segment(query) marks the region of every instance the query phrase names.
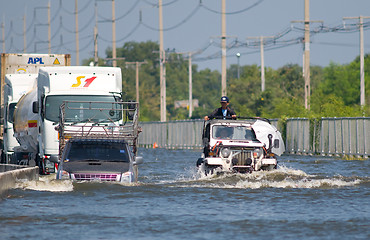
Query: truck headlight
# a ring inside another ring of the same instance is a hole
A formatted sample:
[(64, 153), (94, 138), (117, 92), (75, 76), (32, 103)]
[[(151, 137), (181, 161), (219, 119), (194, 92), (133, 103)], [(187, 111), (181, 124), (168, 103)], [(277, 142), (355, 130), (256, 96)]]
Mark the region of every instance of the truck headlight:
[(121, 177), (120, 182), (129, 183), (131, 183), (133, 178), (133, 173), (128, 171), (129, 172), (125, 172), (121, 174)]
[(224, 158), (228, 158), (229, 157), (231, 153), (231, 149), (229, 148), (223, 148), (221, 151), (221, 156)]
[(59, 172), (58, 175), (58, 179), (70, 179), (70, 173), (66, 171), (63, 170)]

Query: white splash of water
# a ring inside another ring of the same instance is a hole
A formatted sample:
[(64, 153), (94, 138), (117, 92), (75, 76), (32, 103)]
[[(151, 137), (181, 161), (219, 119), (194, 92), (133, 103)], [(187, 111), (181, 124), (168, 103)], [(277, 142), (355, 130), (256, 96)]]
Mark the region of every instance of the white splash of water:
[(16, 183), (16, 188), (31, 190), (39, 191), (60, 192), (66, 192), (73, 191), (73, 185), (71, 180), (56, 180), (55, 173), (50, 175), (45, 176), (41, 176), (40, 175), (39, 180), (29, 181), (23, 181), (21, 180)]
[(236, 185), (227, 187), (234, 188), (249, 188), (253, 189), (264, 188), (308, 188), (306, 189), (313, 188), (337, 188), (349, 186), (353, 186), (358, 184), (361, 182), (359, 179), (352, 181), (346, 181), (338, 179), (333, 178), (333, 179), (328, 178), (326, 179), (307, 179), (307, 178), (300, 180), (293, 180), (288, 178), (282, 181), (274, 181), (264, 180), (255, 182), (245, 181), (239, 181)]
[(359, 179), (353, 179), (349, 180), (339, 176), (333, 177), (323, 178), (305, 173), (304, 171), (290, 168), (281, 165), (278, 169), (270, 171), (257, 171), (249, 174), (231, 173), (215, 174), (206, 176), (199, 171), (196, 177), (198, 181), (194, 185), (194, 181), (191, 186), (195, 187), (228, 188), (247, 188), (251, 189), (268, 188), (337, 188), (357, 185), (363, 182)]

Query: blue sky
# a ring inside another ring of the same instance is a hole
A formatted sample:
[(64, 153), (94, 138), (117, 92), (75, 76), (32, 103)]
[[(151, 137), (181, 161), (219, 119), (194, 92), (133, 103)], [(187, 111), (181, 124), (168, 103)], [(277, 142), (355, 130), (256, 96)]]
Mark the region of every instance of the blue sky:
[[(284, 31), (285, 35), (266, 45), (265, 52), (265, 66), (276, 69), (287, 64), (302, 64), (303, 45), (296, 40), (303, 37), (303, 24), (290, 22), (304, 19), (304, 0), (226, 0), (226, 30), (228, 37), (227, 43), (231, 47), (227, 52), (227, 65), (238, 63), (236, 53), (240, 53), (240, 65), (246, 65), (255, 64), (260, 65), (260, 57), (259, 48), (253, 47), (256, 42), (248, 37), (269, 36), (277, 36)], [(164, 47), (179, 52), (185, 52), (203, 50), (200, 54), (194, 56), (193, 63), (198, 65), (200, 69), (208, 68), (220, 71), (221, 67), (220, 49), (221, 21), (221, 0), (163, 0)], [(26, 13), (27, 39), (27, 52), (47, 53), (47, 8), (48, 0), (0, 0), (0, 22), (4, 23), (5, 40), (5, 52), (23, 52), (23, 18)], [(117, 47), (121, 47), (127, 41), (159, 41), (157, 0), (115, 0), (115, 6)], [(311, 65), (327, 66), (331, 62), (343, 64), (353, 61), (359, 54), (359, 33), (356, 29), (349, 32), (340, 31), (334, 32), (319, 32), (311, 37)], [(70, 53), (72, 57), (72, 64), (76, 65), (75, 56), (75, 0), (51, 0), (51, 19), (52, 53)], [(322, 21), (327, 30), (342, 26), (344, 17), (370, 16), (370, 0), (310, 0), (310, 19)], [(80, 61), (93, 56), (93, 28), (95, 24), (94, 13), (94, 1), (88, 0), (78, 0), (79, 16)], [(98, 7), (99, 57), (105, 57), (105, 51), (111, 44), (112, 34), (111, 21), (112, 1), (101, 0), (96, 2)], [(365, 53), (370, 52), (370, 28), (366, 28), (364, 33), (365, 45)], [(311, 30), (320, 29), (321, 23), (312, 23)], [(359, 20), (345, 20), (347, 28)], [(370, 19), (364, 19), (366, 24)], [(0, 31), (0, 40), (2, 36)]]

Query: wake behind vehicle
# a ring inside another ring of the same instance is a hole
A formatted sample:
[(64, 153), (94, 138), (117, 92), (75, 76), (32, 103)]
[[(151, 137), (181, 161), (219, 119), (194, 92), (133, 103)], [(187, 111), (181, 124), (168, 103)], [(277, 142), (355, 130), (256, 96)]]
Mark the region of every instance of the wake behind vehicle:
[(204, 149), (201, 158), (198, 158), (197, 165), (201, 172), (207, 175), (219, 172), (227, 172), (250, 173), (254, 171), (265, 170), (271, 170), (277, 168), (277, 160), (276, 155), (279, 156), (284, 152), (285, 148), (280, 132), (266, 119), (249, 118), (249, 119), (240, 120), (216, 119), (205, 122), (203, 133), (203, 141)]
[(60, 121), (57, 127), (59, 134), (59, 165), (56, 179), (88, 180), (111, 181), (130, 183), (137, 180), (138, 176), (138, 170), (137, 165), (143, 162), (141, 157), (136, 156), (137, 150), (137, 143), (139, 131), (137, 115), (138, 111), (138, 104), (135, 102), (100, 102), (87, 101), (83, 102), (77, 101), (64, 101), (60, 108)]

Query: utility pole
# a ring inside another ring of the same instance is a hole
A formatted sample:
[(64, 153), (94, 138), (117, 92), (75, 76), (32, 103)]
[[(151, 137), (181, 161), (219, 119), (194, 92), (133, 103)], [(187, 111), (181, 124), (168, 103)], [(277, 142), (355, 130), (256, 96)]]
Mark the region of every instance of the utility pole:
[(48, 53), (51, 54), (51, 24), (50, 9), (50, 0), (49, 0), (48, 5)]
[(112, 60), (113, 58), (112, 66), (115, 67), (117, 66), (116, 55), (116, 31), (115, 14), (115, 2), (116, 1), (112, 0)]
[(94, 66), (98, 66), (98, 43), (97, 39), (98, 35), (98, 25), (97, 8), (97, 4), (95, 1), (95, 18), (94, 35)]
[(27, 52), (26, 47), (27, 47), (26, 38), (26, 11), (23, 18), (23, 32), (24, 48), (23, 50), (25, 54)]
[[(303, 66), (303, 73), (305, 84), (304, 88), (305, 94), (305, 109), (310, 110), (310, 30), (309, 9), (309, 0), (305, 0), (304, 5), (304, 45)], [(301, 21), (291, 21), (294, 22), (303, 22)]]
[(76, 66), (80, 65), (79, 64), (79, 40), (78, 23), (78, 0), (75, 0), (75, 20), (76, 36), (75, 34), (76, 42)]
[(189, 70), (188, 70), (189, 72), (189, 118), (193, 117), (192, 116), (193, 107), (192, 90), (192, 54), (193, 53), (189, 52), (189, 58), (188, 62), (189, 64), (189, 68), (188, 66)]
[(137, 62), (126, 62), (126, 65), (135, 65), (136, 67), (136, 102), (139, 103), (139, 67), (142, 65), (148, 63), (145, 61), (140, 62), (136, 61)]
[(3, 21), (1, 25), (2, 31), (2, 43), (3, 53), (7, 52), (5, 50), (5, 35), (4, 26), (5, 18), (4, 16)]
[(222, 0), (222, 11), (221, 9), (222, 15), (222, 31), (221, 35), (222, 43), (221, 41), (222, 47), (222, 75), (221, 84), (222, 96), (226, 96), (227, 94), (227, 85), (226, 74), (227, 76), (226, 67), (226, 13), (225, 15), (226, 9), (226, 0)]
[[(305, 82), (305, 108), (310, 111), (310, 23), (313, 22), (323, 22), (321, 21), (310, 21), (309, 14), (309, 0), (305, 0), (304, 5), (304, 46), (303, 67), (303, 74)], [(303, 22), (301, 21), (290, 21), (293, 22)]]
[[(35, 54), (37, 51), (37, 47), (36, 43), (38, 42), (35, 42), (34, 45), (34, 50)], [(36, 25), (34, 25), (34, 36), (36, 36)], [(34, 16), (36, 16), (35, 10), (34, 12)]]
[(342, 19), (359, 19), (360, 40), (360, 105), (363, 106), (365, 105), (365, 79), (364, 60), (364, 43), (363, 24), (363, 19), (367, 19), (370, 18), (369, 16), (363, 17), (365, 16), (361, 16), (357, 17), (345, 17)]
[(305, 0), (304, 13), (304, 23), (305, 27), (304, 28), (305, 32), (304, 37), (304, 44), (305, 42), (304, 49), (304, 61), (305, 59), (304, 66), (304, 70), (305, 76), (304, 74), (305, 82), (305, 108), (310, 111), (310, 32), (309, 5), (309, 0)]
[(261, 92), (264, 92), (265, 90), (265, 75), (264, 58), (264, 39), (269, 38), (274, 38), (274, 36), (261, 36), (259, 37), (249, 37), (246, 39), (259, 39), (260, 43), (261, 67)]
[(162, 0), (158, 0), (159, 14), (159, 31), (160, 37), (159, 35), (160, 41), (160, 47), (159, 52), (160, 56), (160, 121), (165, 123), (166, 119), (166, 90), (165, 61), (165, 54), (163, 40), (163, 25), (162, 4)]
[(177, 52), (177, 54), (188, 54), (188, 68), (189, 76), (188, 74), (189, 82), (189, 118), (193, 117), (192, 116), (192, 113), (194, 108), (193, 105), (192, 88), (192, 55), (196, 53), (198, 53), (198, 51), (194, 51), (192, 52)]
[(237, 62), (237, 78), (240, 79), (240, 58), (241, 54), (238, 52), (237, 54), (236, 52)]

